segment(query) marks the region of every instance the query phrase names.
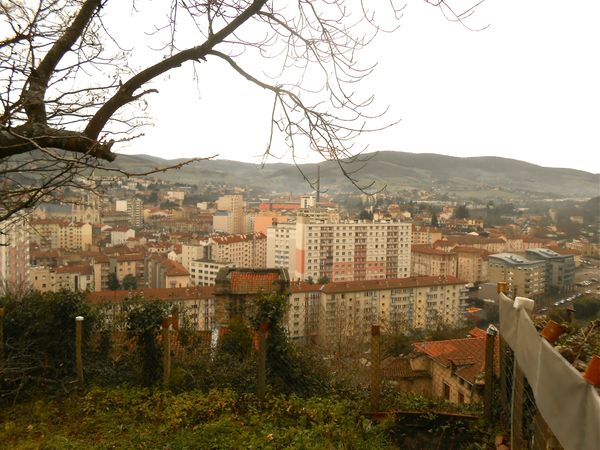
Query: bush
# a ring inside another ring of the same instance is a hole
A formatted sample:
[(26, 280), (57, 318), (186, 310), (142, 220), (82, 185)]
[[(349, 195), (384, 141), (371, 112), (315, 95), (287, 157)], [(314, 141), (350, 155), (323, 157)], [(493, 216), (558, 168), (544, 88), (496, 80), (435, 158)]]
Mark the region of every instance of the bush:
[(84, 294), (80, 292), (62, 291), (57, 293), (31, 293), (20, 299), (5, 297), (0, 299), (0, 305), (5, 308), (4, 330), (6, 346), (6, 362), (2, 368), (2, 375), (0, 379), (0, 393), (5, 394), (19, 392), (30, 382), (46, 384), (75, 378), (75, 317), (80, 315), (84, 317), (82, 348), (84, 358), (97, 357), (100, 349), (94, 345), (92, 337), (96, 335), (100, 322), (97, 312), (90, 306), (84, 303)]

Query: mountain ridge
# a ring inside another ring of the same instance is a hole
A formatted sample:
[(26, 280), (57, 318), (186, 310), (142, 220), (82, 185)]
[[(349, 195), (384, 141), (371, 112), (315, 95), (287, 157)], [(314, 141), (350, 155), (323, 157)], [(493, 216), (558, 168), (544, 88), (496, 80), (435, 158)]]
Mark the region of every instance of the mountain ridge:
[[(431, 153), (416, 153), (388, 151), (361, 155), (368, 158), (367, 164), (356, 174), (361, 184), (366, 185), (373, 180), (378, 188), (385, 185), (390, 189), (435, 189), (457, 192), (486, 189), (525, 193), (550, 194), (559, 197), (592, 197), (600, 194), (600, 175), (576, 169), (547, 167), (514, 159), (492, 156), (457, 157)], [(306, 191), (311, 189), (295, 165), (278, 162), (264, 165), (223, 159), (214, 159), (199, 162), (156, 177), (186, 183), (197, 183), (208, 182), (258, 187), (281, 191)], [(314, 181), (318, 164), (321, 174), (321, 187), (333, 191), (351, 191), (354, 187), (344, 176), (336, 161), (324, 161), (319, 163), (298, 164), (299, 168)], [(139, 171), (176, 164), (187, 158), (170, 160), (146, 154), (128, 155), (118, 155), (114, 165), (124, 170)], [(342, 159), (341, 163), (348, 171), (353, 171), (364, 163)]]

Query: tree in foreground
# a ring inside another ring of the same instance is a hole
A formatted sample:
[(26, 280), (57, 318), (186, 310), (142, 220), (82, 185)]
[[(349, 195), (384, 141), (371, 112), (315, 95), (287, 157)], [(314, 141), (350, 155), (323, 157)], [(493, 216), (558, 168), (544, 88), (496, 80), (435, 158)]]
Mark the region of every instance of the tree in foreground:
[[(358, 83), (371, 73), (374, 65), (358, 63), (359, 51), (368, 45), (379, 32), (397, 29), (402, 4), (392, 0), (373, 6), (371, 2), (336, 0), (300, 0), (285, 2), (270, 0), (194, 0), (163, 2), (158, 8), (164, 8), (163, 22), (152, 19), (144, 32), (155, 57), (145, 68), (133, 68), (127, 52), (115, 36), (119, 18), (111, 8), (119, 2), (107, 0), (5, 0), (0, 5), (0, 170), (3, 193), (0, 197), (0, 221), (8, 219), (20, 210), (60, 195), (63, 189), (70, 187), (96, 189), (93, 173), (124, 174), (119, 169), (108, 169), (104, 163), (115, 160), (114, 144), (136, 138), (148, 121), (143, 108), (157, 91), (151, 83), (183, 65), (193, 65), (195, 71), (203, 71), (220, 61), (249, 82), (262, 88), (272, 98), (271, 133), (263, 155), (268, 156), (276, 140), (287, 144), (293, 157), (297, 148), (309, 148), (326, 159), (338, 161), (344, 173), (354, 184), (359, 182), (340, 160), (352, 155), (352, 140), (360, 133), (390, 125), (376, 121), (386, 110), (373, 110), (373, 96), (360, 94)], [(157, 8), (156, 3), (130, 0), (131, 14), (145, 14)], [(458, 14), (443, 0), (434, 4), (461, 22), (472, 13), (472, 7)]]

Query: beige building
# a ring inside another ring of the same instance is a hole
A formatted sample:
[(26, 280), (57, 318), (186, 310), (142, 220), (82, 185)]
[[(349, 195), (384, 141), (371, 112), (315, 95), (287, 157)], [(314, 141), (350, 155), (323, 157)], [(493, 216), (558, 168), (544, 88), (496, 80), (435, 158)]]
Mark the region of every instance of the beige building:
[(179, 323), (188, 322), (192, 328), (201, 331), (211, 331), (213, 327), (214, 314), (214, 288), (197, 287), (193, 288), (184, 287), (182, 288), (160, 288), (154, 289), (148, 288), (132, 291), (120, 290), (116, 291), (94, 292), (89, 294), (86, 300), (91, 303), (102, 307), (106, 322), (118, 324), (124, 320), (125, 314), (123, 306), (126, 301), (134, 298), (143, 299), (157, 299), (163, 301), (172, 307), (176, 307), (179, 313)]
[(508, 283), (509, 289), (512, 296), (522, 296), (530, 298), (536, 298), (541, 296), (545, 293), (546, 285), (546, 265), (544, 261), (534, 260), (528, 260), (522, 256), (510, 253), (493, 254), (488, 256), (488, 275), (489, 281), (493, 283), (504, 282)]
[(463, 282), (454, 277), (419, 277), (347, 282), (335, 282), (324, 284), (293, 283), (291, 287), (290, 308), (288, 315), (288, 333), (291, 338), (300, 342), (341, 343), (351, 343), (355, 340), (362, 341), (369, 335), (371, 325), (380, 323), (384, 331), (399, 328), (403, 330), (425, 328), (442, 324), (449, 326), (459, 326), (463, 324), (463, 311), (467, 293)]
[(154, 255), (146, 259), (146, 275), (147, 287), (152, 288), (180, 288), (187, 287), (191, 285), (189, 272), (182, 264), (159, 255)]
[(18, 294), (25, 293), (29, 287), (30, 275), (30, 237), (24, 219), (18, 219), (9, 224), (4, 223), (0, 224), (0, 295), (9, 293)]
[(63, 289), (73, 291), (90, 291), (94, 290), (94, 272), (93, 267), (89, 264), (79, 264), (75, 265), (60, 266), (55, 268), (40, 266), (32, 267), (30, 272), (31, 288), (40, 292), (57, 292)]
[[(410, 223), (385, 221), (377, 222), (358, 221), (338, 222), (313, 222), (308, 218), (298, 216), (294, 233), (287, 224), (277, 224), (277, 229), (281, 225), (283, 229), (281, 233), (275, 231), (269, 234), (270, 238), (267, 246), (271, 262), (281, 267), (288, 261), (288, 270), (293, 280), (318, 280), (324, 277), (332, 281), (349, 281), (408, 277), (410, 273), (410, 257), (411, 227)], [(293, 249), (290, 240), (294, 240)]]
[(56, 219), (37, 219), (29, 221), (30, 229), (30, 238), (31, 242), (37, 243), (41, 248), (46, 249), (62, 248), (72, 250), (80, 250), (87, 251), (91, 249), (93, 242), (93, 227), (90, 223), (72, 222)]
[(243, 268), (266, 268), (267, 243), (267, 239), (265, 235), (261, 233), (253, 234), (249, 234), (218, 236), (210, 236), (209, 241), (212, 247), (210, 256), (212, 260), (221, 263), (230, 264), (236, 267)]
[(146, 276), (145, 259), (144, 255), (137, 253), (130, 253), (132, 254), (114, 255), (109, 256), (103, 255), (99, 255), (93, 258), (94, 287), (96, 291), (108, 290), (108, 285), (109, 275), (111, 272), (116, 274), (117, 279), (120, 284), (127, 275), (132, 275), (136, 279), (138, 288), (145, 286), (146, 282)]
[(210, 260), (193, 260), (189, 269), (191, 284), (194, 286), (214, 286), (217, 275), (220, 269), (228, 267), (234, 267), (232, 264), (220, 263)]
[(460, 279), (470, 283), (483, 282), (487, 281), (488, 277), (488, 260), (487, 262), (488, 253), (486, 250), (470, 247), (457, 246), (451, 251), (457, 256), (457, 272), (456, 276)]
[(218, 210), (213, 219), (213, 230), (233, 234), (243, 234), (245, 230), (244, 202), (242, 195), (236, 195), (225, 195), (219, 198), (216, 203), (217, 209)]
[(412, 245), (431, 245), (437, 241), (442, 239), (442, 233), (439, 228), (423, 226), (412, 225), (412, 239), (411, 241)]
[(447, 252), (433, 248), (428, 245), (413, 245), (411, 249), (411, 276), (456, 276), (457, 272), (457, 255), (451, 252)]

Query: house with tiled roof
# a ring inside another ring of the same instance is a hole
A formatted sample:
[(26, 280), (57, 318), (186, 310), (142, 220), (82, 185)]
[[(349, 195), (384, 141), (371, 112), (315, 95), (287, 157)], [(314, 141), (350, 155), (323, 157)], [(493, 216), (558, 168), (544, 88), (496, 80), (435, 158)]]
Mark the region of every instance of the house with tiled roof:
[(257, 269), (231, 268), (227, 267), (220, 270), (215, 281), (215, 322), (217, 326), (227, 326), (232, 318), (247, 318), (251, 310), (253, 301), (258, 295), (275, 293), (286, 294), (289, 290), (289, 276), (286, 269)]
[(187, 287), (191, 285), (190, 274), (188, 270), (179, 262), (171, 260), (165, 256), (155, 255), (146, 258), (146, 264), (147, 286), (153, 288), (176, 288)]
[[(453, 403), (466, 403), (481, 402), (484, 383), (486, 334), (484, 330), (473, 329), (467, 338), (438, 341), (419, 342), (414, 344), (414, 351), (411, 362), (411, 367), (415, 370), (428, 372), (430, 379), (430, 392), (433, 396), (442, 398)], [(495, 337), (495, 354), (494, 371), (497, 377), (499, 373), (499, 339)]]

